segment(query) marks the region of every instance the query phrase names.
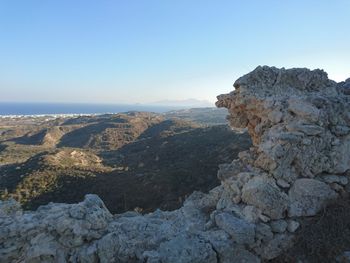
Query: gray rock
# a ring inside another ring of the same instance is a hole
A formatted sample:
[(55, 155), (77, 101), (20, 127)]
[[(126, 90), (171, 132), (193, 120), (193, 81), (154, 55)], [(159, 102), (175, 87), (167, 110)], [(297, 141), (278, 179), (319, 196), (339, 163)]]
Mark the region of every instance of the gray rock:
[(338, 195), (326, 184), (320, 181), (313, 179), (308, 179), (305, 178), (296, 180), (293, 186), (289, 191), (290, 204), (288, 209), (288, 213), (290, 217), (299, 216), (311, 216), (315, 215), (319, 211), (331, 200), (336, 199)]
[(251, 223), (256, 223), (258, 222), (261, 215), (261, 211), (257, 208), (253, 206), (248, 206), (250, 205), (246, 206), (245, 206), (242, 211), (242, 214), (245, 220)]
[(340, 174), (345, 172), (350, 169), (350, 160), (349, 156), (350, 148), (350, 135), (341, 138), (341, 141), (339, 145), (333, 147), (332, 157), (333, 163), (333, 168), (329, 170), (331, 174), (332, 173)]
[(338, 136), (343, 136), (349, 134), (350, 130), (350, 127), (342, 125), (338, 125), (334, 127), (332, 131)]
[(275, 111), (271, 111), (268, 115), (268, 117), (267, 115), (268, 119), (274, 123), (278, 123), (282, 120), (283, 114), (282, 112), (278, 110), (273, 110)]
[(276, 182), (279, 187), (284, 188), (289, 188), (290, 186), (290, 184), (284, 180), (282, 179), (278, 179)]
[(278, 233), (282, 233), (286, 231), (288, 225), (286, 221), (284, 220), (278, 220), (274, 221), (271, 221), (270, 224), (272, 231)]
[(226, 231), (232, 238), (236, 243), (241, 244), (251, 244), (254, 242), (255, 232), (255, 225), (248, 222), (242, 219), (240, 219), (227, 212), (223, 212), (225, 213), (220, 213), (215, 216), (215, 221), (219, 228), (220, 228)]
[(205, 239), (210, 242), (210, 243), (217, 254), (218, 261), (223, 263), (240, 262), (250, 262), (254, 263), (256, 262), (260, 262), (260, 259), (255, 255), (250, 252), (243, 247), (245, 246), (235, 244), (230, 238), (230, 237), (225, 231), (221, 230), (212, 231), (203, 233)]
[(271, 227), (269, 225), (262, 223), (258, 223), (256, 226), (256, 238), (259, 242), (263, 242), (266, 243), (271, 240), (272, 240), (274, 235), (273, 234)]
[(200, 263), (204, 262), (213, 263), (217, 263), (217, 256), (210, 243), (199, 239), (194, 237), (186, 236), (182, 235), (161, 244), (159, 250), (158, 250), (160, 262), (189, 263), (195, 262)]
[(293, 233), (299, 228), (300, 224), (300, 223), (294, 220), (288, 220), (288, 224), (287, 228), (289, 232)]
[(325, 182), (330, 184), (333, 183), (338, 183), (342, 185), (347, 185), (348, 183), (348, 178), (344, 176), (341, 176), (329, 174), (327, 175), (321, 176), (321, 179)]
[(307, 102), (298, 98), (293, 98), (288, 100), (288, 104), (289, 104), (288, 110), (301, 117), (311, 121), (312, 122), (316, 122), (319, 120), (320, 112), (317, 108), (310, 103)]
[(245, 203), (255, 206), (260, 209), (263, 213), (267, 215), (273, 219), (277, 219), (282, 218), (288, 206), (288, 196), (278, 188), (272, 179), (265, 176), (256, 176), (249, 181), (244, 186), (242, 192), (242, 198)]
[(311, 135), (313, 136), (318, 135), (324, 132), (325, 130), (324, 128), (316, 125), (306, 124), (295, 123), (291, 123), (286, 126), (287, 130), (292, 131), (299, 131), (304, 133), (307, 135)]

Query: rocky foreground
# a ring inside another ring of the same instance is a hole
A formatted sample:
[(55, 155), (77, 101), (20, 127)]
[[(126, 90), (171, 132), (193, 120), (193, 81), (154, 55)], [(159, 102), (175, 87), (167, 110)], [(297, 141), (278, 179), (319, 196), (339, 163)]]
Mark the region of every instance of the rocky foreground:
[(350, 161), (350, 80), (340, 83), (329, 80), (326, 73), (320, 70), (294, 69), (281, 69), (266, 67), (259, 67), (234, 83), (235, 90), (229, 94), (218, 96), (217, 107), (227, 107), (230, 113), (229, 120), (232, 126), (238, 128), (247, 128), (255, 144), (249, 151), (241, 152), (238, 159), (229, 164), (223, 164), (217, 174), (222, 183), (207, 194), (195, 192), (185, 202), (182, 208), (171, 212), (158, 211), (143, 216), (133, 211), (113, 216), (96, 195), (87, 195), (82, 203), (75, 204), (50, 204), (40, 207), (36, 212), (23, 212), (15, 201), (0, 202), (0, 262), (7, 262), (258, 262), (275, 258), (293, 245), (293, 237), (301, 222), (307, 217), (314, 216), (331, 201), (346, 195), (348, 188)]

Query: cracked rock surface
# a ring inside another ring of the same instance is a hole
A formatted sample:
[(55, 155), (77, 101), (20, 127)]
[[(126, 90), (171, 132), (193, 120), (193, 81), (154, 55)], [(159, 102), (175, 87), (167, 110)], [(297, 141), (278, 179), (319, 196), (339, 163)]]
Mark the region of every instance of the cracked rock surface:
[(349, 189), (350, 149), (350, 79), (339, 84), (329, 79), (323, 70), (289, 69), (260, 66), (253, 71), (237, 80), (231, 93), (218, 96), (217, 106), (228, 108), (230, 125), (236, 128), (247, 128), (254, 145), (249, 151), (241, 152), (238, 159), (229, 164), (222, 164), (217, 174), (222, 183), (207, 194), (195, 192), (188, 198), (180, 209), (169, 212), (158, 210), (145, 216), (133, 211), (112, 216), (97, 195), (87, 195), (80, 204), (48, 204), (34, 211), (22, 211), (19, 205), (13, 200), (0, 202), (0, 262), (136, 262), (258, 262), (276, 257), (293, 244), (293, 237), (304, 217), (313, 216), (331, 201), (341, 196)]

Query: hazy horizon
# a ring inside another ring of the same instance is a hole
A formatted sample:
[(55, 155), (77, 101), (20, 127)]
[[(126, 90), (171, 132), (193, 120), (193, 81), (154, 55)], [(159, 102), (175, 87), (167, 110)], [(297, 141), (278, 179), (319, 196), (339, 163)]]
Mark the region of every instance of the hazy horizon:
[(162, 100), (143, 103), (137, 102), (132, 102), (128, 103), (128, 102), (121, 103), (110, 101), (112, 102), (106, 102), (74, 101), (34, 101), (36, 100), (30, 101), (8, 100), (1, 100), (0, 98), (0, 103), (8, 104), (13, 103), (23, 104), (27, 103), (38, 104), (51, 104), (49, 103), (58, 104), (97, 104), (104, 105), (102, 104), (109, 105), (159, 105), (168, 106), (173, 104), (186, 105), (194, 105), (202, 103), (203, 107), (206, 107), (215, 106), (215, 101), (213, 102), (208, 101), (210, 100), (202, 100), (191, 98), (187, 98), (189, 99), (177, 100), (170, 100), (166, 99)]
[(350, 1), (345, 0), (325, 1), (277, 1), (198, 1), (162, 1), (158, 0), (125, 2), (121, 1), (32, 1), (1, 1), (0, 6), (0, 82), (1, 102), (33, 102), (119, 104), (148, 104), (159, 101), (197, 99), (214, 103), (217, 95), (231, 91), (233, 82), (259, 65), (283, 67), (303, 67), (324, 69), (332, 80), (341, 81), (349, 77), (350, 50), (348, 28), (350, 24)]
[(98, 114), (117, 113), (135, 111), (147, 112), (164, 113), (169, 111), (196, 108), (207, 108), (214, 107), (216, 105), (205, 101), (201, 101), (190, 99), (191, 100), (177, 101), (160, 101), (146, 104), (136, 103), (125, 104), (119, 103), (86, 103), (82, 102), (78, 103), (60, 102), (0, 102), (0, 116), (10, 116), (34, 115), (79, 114)]

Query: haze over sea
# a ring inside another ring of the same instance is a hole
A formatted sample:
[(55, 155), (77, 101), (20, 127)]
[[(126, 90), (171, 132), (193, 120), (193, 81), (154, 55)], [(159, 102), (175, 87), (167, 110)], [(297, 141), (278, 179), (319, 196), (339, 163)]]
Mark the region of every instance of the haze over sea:
[(0, 102), (0, 115), (34, 115), (57, 114), (92, 114), (115, 113), (131, 111), (144, 111), (162, 113), (170, 110), (174, 110), (187, 107), (173, 106), (153, 105), (131, 104), (99, 104), (77, 103), (29, 103), (7, 102)]

